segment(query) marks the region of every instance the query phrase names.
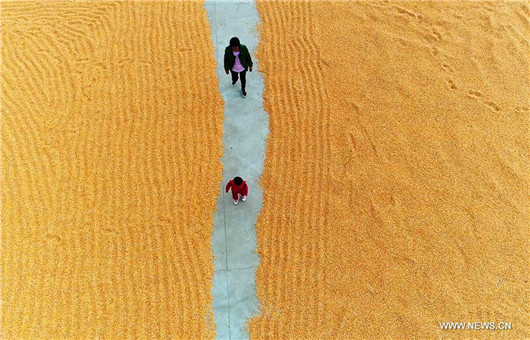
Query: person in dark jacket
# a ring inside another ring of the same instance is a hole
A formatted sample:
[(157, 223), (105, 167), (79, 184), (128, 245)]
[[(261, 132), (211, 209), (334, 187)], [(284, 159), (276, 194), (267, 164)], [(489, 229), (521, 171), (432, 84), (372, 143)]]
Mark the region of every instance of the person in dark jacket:
[(252, 72), (252, 68), (253, 64), (248, 48), (244, 45), (242, 45), (237, 37), (230, 38), (230, 45), (226, 47), (224, 57), (224, 67), (226, 74), (232, 73), (232, 85), (235, 85), (239, 77), (241, 80), (241, 88), (243, 97), (248, 96), (245, 90), (246, 82), (246, 74), (247, 70)]
[(239, 203), (240, 197), (243, 202), (245, 202), (248, 194), (248, 187), (245, 181), (240, 177), (236, 176), (233, 180), (230, 180), (227, 184), (225, 188), (225, 190), (227, 194), (230, 189), (232, 190), (232, 195), (234, 202), (235, 206)]

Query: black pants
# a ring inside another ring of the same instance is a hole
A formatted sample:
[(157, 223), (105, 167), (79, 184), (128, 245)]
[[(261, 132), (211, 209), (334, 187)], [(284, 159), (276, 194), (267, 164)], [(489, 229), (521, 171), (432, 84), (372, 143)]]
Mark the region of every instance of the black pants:
[(242, 91), (245, 91), (246, 81), (246, 73), (247, 71), (245, 70), (241, 72), (236, 72), (232, 70), (230, 70), (232, 77), (232, 82), (236, 82), (238, 79), (238, 73), (241, 80), (241, 87)]

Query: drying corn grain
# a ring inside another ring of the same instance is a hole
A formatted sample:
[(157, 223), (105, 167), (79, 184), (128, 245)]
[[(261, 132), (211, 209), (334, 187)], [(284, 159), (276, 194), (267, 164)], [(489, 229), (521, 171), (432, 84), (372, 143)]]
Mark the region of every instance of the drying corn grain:
[[(462, 336), (528, 338), (529, 334), (528, 275), (528, 199), (529, 187), (528, 102), (529, 8), (526, 2), (503, 2), (278, 2), (258, 1), (262, 21), (258, 57), (265, 76), (265, 107), (270, 116), (270, 130), (263, 178), (264, 204), (257, 226), (260, 265), (257, 275), (257, 292), (264, 309), (262, 315), (250, 321), (251, 338), (396, 338)], [(439, 322), (511, 322), (512, 331), (441, 331)]]
[(207, 18), (202, 2), (44, 2), (1, 2), (1, 184), (1, 235), (2, 299), (1, 330), (3, 338), (192, 338), (213, 338), (211, 283), (213, 272), (211, 249), (212, 218), (221, 175), (222, 98), (216, 89), (215, 63)]

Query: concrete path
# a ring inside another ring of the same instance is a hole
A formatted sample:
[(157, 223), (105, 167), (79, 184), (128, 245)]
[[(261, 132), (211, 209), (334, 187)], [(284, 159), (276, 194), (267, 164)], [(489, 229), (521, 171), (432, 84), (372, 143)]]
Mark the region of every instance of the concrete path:
[[(255, 272), (259, 262), (256, 250), (256, 238), (255, 223), (262, 206), (262, 191), (258, 183), (263, 167), (268, 126), (268, 117), (263, 108), (263, 79), (259, 71), (259, 64), (254, 53), (258, 42), (257, 27), (259, 18), (254, 1), (232, 1), (206, 0), (205, 6), (208, 14), (220, 82), (219, 89), (225, 101), (223, 143), (224, 143), (223, 172), (223, 182), (219, 189), (220, 193), (214, 218), (214, 231), (212, 241), (215, 271), (213, 283), (213, 305), (217, 339), (248, 339), (247, 321), (259, 312), (255, 286)], [(226, 75), (223, 68), (224, 50), (233, 36), (238, 36), (242, 44), (248, 47), (254, 62), (253, 72), (247, 72), (246, 99), (241, 96), (240, 81), (232, 87), (230, 75)], [(225, 194), (224, 187), (228, 180), (240, 175), (249, 185), (249, 193), (247, 201), (233, 206), (231, 194)]]

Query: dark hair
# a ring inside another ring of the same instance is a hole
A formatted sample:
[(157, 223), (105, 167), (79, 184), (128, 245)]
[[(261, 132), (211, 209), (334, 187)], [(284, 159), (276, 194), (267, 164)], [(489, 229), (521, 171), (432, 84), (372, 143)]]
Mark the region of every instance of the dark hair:
[(236, 37), (234, 37), (230, 39), (230, 46), (233, 47), (240, 46), (240, 42), (238, 38)]
[(241, 177), (236, 176), (233, 180), (234, 180), (234, 182), (237, 186), (241, 185), (243, 181)]

